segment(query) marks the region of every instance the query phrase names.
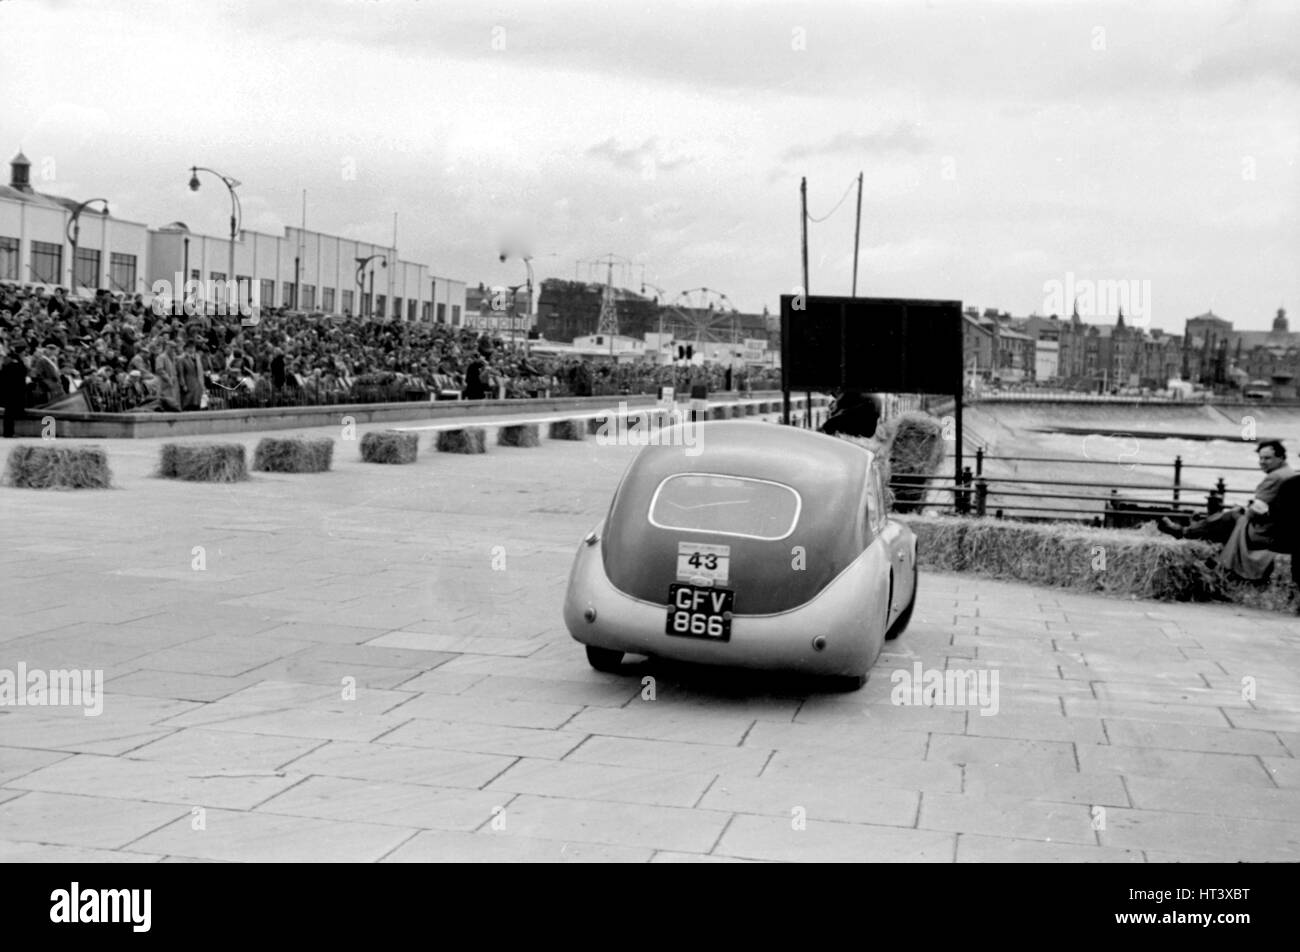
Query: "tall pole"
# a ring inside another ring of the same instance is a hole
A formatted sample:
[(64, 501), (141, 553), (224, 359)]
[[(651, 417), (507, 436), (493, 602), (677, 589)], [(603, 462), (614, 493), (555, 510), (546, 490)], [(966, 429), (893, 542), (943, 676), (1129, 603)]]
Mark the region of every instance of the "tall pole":
[[(230, 237), (229, 256), (229, 271), (227, 277), (227, 282), (232, 281), (236, 281), (236, 299), (238, 296), (238, 287), (235, 275), (235, 244), (237, 228), (234, 193), (232, 188), (227, 184), (228, 189), (231, 191), (232, 205)], [(227, 315), (229, 314), (228, 303), (227, 301)], [(229, 289), (229, 283), (227, 283), (225, 288)]]
[(302, 309), (301, 277), (302, 267), (302, 260), (305, 254), (306, 203), (306, 189), (302, 190), (301, 225), (298, 243), (298, 253), (295, 259), (295, 307)]
[(860, 172), (858, 179), (857, 208), (854, 243), (852, 291), (851, 296), (856, 297), (856, 291), (859, 255), (859, 248), (861, 221), (861, 216), (863, 181), (863, 173)]
[[(394, 210), (393, 219), (393, 239), (392, 266), (387, 269), (389, 277), (388, 285), (389, 289), (388, 294), (388, 302), (387, 306), (394, 307), (394, 292), (395, 272), (398, 265), (397, 250), (397, 212)], [(397, 320), (402, 320), (404, 316), (399, 313), (394, 315)]]
[[(807, 202), (807, 184), (805, 176), (801, 180), (801, 213), (803, 292), (806, 300), (810, 294), (809, 281), (808, 247), (808, 238), (807, 227), (808, 223)], [(806, 390), (805, 417), (806, 427), (811, 428), (812, 419), (811, 404), (811, 392)]]

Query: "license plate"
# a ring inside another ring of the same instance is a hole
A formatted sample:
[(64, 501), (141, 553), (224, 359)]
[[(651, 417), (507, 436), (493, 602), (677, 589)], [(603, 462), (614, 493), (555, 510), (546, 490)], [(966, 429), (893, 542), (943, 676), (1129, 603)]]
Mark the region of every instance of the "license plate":
[(669, 604), (666, 626), (666, 634), (687, 637), (694, 637), (718, 641), (729, 641), (735, 592), (725, 589), (674, 583), (670, 585)]

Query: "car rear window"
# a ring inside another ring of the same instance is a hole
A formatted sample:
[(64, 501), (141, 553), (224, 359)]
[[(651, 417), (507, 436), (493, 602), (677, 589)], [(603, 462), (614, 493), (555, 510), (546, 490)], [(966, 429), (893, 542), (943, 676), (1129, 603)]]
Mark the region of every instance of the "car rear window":
[(782, 540), (793, 533), (801, 508), (801, 498), (795, 490), (783, 484), (754, 478), (688, 472), (667, 477), (657, 488), (650, 506), (649, 521), (659, 528), (693, 530), (767, 540)]

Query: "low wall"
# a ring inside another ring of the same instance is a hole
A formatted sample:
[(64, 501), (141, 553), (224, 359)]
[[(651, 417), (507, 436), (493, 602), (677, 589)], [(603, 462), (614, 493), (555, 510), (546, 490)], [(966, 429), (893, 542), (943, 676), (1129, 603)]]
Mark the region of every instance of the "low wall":
[(1130, 599), (1143, 598), (1171, 601), (1225, 601), (1260, 609), (1289, 610), (1297, 593), (1291, 579), (1291, 556), (1277, 555), (1271, 579), (1258, 585), (1237, 580), (1220, 568), (1210, 568), (1205, 561), (1218, 553), (1220, 546), (1131, 530), (1094, 529), (1060, 524), (1038, 525), (992, 519), (901, 515), (896, 517), (917, 535), (919, 566)]
[[(117, 439), (173, 437), (306, 428), (337, 425), (342, 417), (351, 416), (358, 425), (407, 421), (500, 416), (519, 413), (589, 412), (617, 407), (621, 401), (631, 408), (644, 408), (658, 403), (653, 394), (468, 401), (416, 401), (393, 403), (347, 404), (306, 407), (276, 407), (172, 413), (94, 413), (29, 410), (16, 426), (17, 436), (41, 437), (45, 416), (55, 420), (55, 435), (60, 438)], [(774, 399), (771, 391), (749, 393), (721, 392), (710, 395), (711, 403), (723, 404)], [(825, 406), (828, 398), (813, 396), (813, 406)], [(792, 398), (792, 407), (803, 407), (804, 397)], [(690, 402), (683, 400), (678, 405), (686, 409)]]

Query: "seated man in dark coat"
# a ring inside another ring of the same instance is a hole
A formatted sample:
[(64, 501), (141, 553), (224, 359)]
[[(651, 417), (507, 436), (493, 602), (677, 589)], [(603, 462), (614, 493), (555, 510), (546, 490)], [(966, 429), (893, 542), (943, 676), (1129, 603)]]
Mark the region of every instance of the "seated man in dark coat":
[(1193, 520), (1188, 526), (1181, 527), (1168, 518), (1161, 519), (1158, 525), (1160, 531), (1178, 538), (1204, 539), (1224, 545), (1218, 560), (1225, 568), (1244, 579), (1257, 580), (1266, 577), (1272, 567), (1273, 553), (1267, 547), (1274, 537), (1275, 527), (1269, 510), (1283, 483), (1296, 475), (1286, 462), (1286, 452), (1280, 440), (1262, 441), (1257, 448), (1258, 463), (1265, 476), (1257, 486), (1254, 497), (1248, 506), (1226, 509), (1212, 516)]
[(843, 434), (850, 436), (869, 438), (874, 437), (881, 415), (882, 409), (880, 399), (874, 395), (848, 390), (837, 399), (826, 420), (820, 427), (820, 431), (829, 435)]

